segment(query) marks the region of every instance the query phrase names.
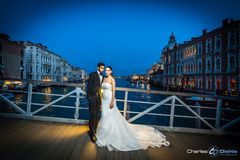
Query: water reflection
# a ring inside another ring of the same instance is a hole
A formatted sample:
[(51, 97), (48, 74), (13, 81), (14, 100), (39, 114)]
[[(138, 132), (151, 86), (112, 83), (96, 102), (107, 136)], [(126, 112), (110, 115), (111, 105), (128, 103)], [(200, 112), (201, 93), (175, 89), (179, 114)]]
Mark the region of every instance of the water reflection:
[(15, 101), (20, 102), (24, 101), (23, 100), (24, 94), (16, 94), (15, 97)]
[(63, 93), (64, 91), (64, 95), (68, 93), (68, 88), (64, 88)]
[(25, 100), (24, 99), (24, 94), (16, 94), (15, 96), (15, 100), (17, 105), (20, 105), (20, 102), (27, 101)]
[(145, 87), (144, 83), (142, 83), (141, 86), (142, 89), (146, 88)]
[[(46, 104), (50, 103), (52, 100), (52, 96), (51, 95), (47, 95), (45, 94), (43, 97), (43, 102)], [(52, 92), (52, 91), (51, 87), (45, 87), (47, 88), (43, 88), (42, 91), (42, 92), (49, 94), (53, 93)]]
[(151, 90), (151, 85), (149, 84), (147, 84), (147, 90)]

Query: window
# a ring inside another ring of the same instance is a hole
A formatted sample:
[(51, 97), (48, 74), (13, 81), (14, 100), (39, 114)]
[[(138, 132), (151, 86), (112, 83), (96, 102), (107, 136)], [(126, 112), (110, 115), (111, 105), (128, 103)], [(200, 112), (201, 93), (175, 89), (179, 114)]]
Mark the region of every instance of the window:
[(207, 62), (207, 70), (211, 70), (211, 63), (209, 59)]
[(179, 60), (179, 52), (177, 52), (177, 60)]
[(232, 78), (231, 77), (230, 83), (230, 87), (231, 91), (235, 91), (235, 87), (236, 81)]
[(208, 42), (207, 47), (207, 53), (210, 53), (210, 44)]
[(216, 45), (215, 49), (219, 50), (221, 47), (221, 36), (217, 36), (216, 38), (216, 42), (215, 45)]
[(220, 79), (217, 79), (217, 83), (216, 88), (217, 86), (216, 90), (220, 90), (220, 87), (221, 83)]
[(212, 45), (211, 42), (211, 38), (207, 40), (206, 45), (206, 53), (211, 53), (212, 47), (211, 49)]
[(221, 65), (219, 57), (216, 61), (216, 69), (219, 70), (221, 69)]
[(23, 60), (20, 61), (20, 66), (23, 67)]
[(22, 70), (21, 73), (21, 79), (23, 79), (23, 75), (24, 75)]
[(2, 44), (0, 42), (0, 65), (3, 65), (3, 61), (2, 52)]
[(0, 42), (0, 55), (2, 52), (2, 44)]
[(230, 59), (230, 67), (232, 70), (235, 66), (235, 60), (234, 56), (231, 56)]
[(216, 48), (219, 49), (220, 47), (220, 40), (217, 40)]
[(235, 40), (234, 31), (232, 31), (230, 37), (230, 46), (235, 45)]
[(21, 48), (21, 57), (24, 57), (24, 52)]
[(199, 43), (198, 48), (198, 54), (201, 55), (202, 51), (202, 47), (201, 43)]
[(0, 65), (3, 65), (3, 59), (1, 53), (0, 56)]
[(207, 81), (208, 87), (207, 89), (210, 90), (211, 88), (211, 81), (209, 77), (208, 79), (208, 83)]
[(203, 70), (202, 69), (202, 64), (203, 63), (199, 62), (199, 71)]
[(0, 42), (0, 65), (3, 65), (3, 61), (2, 52), (2, 44)]
[(199, 80), (199, 88), (203, 87), (202, 86), (202, 83), (200, 78)]

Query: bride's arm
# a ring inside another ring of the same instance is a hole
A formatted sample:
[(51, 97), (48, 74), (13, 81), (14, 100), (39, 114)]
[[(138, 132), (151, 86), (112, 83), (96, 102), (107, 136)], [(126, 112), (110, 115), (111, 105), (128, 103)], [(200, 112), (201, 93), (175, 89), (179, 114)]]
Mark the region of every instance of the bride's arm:
[(112, 78), (112, 97), (110, 105), (110, 108), (113, 108), (114, 104), (115, 96), (115, 80), (116, 79)]

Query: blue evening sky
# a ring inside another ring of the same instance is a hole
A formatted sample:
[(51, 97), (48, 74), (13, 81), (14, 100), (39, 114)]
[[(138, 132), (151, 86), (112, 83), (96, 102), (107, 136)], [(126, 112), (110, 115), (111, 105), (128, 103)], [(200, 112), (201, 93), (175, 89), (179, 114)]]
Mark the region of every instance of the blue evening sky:
[(0, 0), (0, 33), (8, 33), (12, 40), (19, 41), (30, 41), (36, 43), (41, 43), (46, 46), (52, 51), (67, 59), (71, 64), (82, 68), (89, 72), (96, 70), (96, 64), (100, 61), (112, 66), (114, 75), (129, 75), (133, 73), (144, 73), (155, 61), (159, 60), (162, 48), (167, 44), (171, 31), (175, 34), (178, 44), (195, 36), (200, 36), (204, 28), (211, 30), (220, 26), (223, 19), (228, 18), (240, 19), (239, 0), (178, 0), (166, 1), (162, 0), (156, 1), (149, 0), (129, 1), (102, 1), (100, 0), (96, 1), (90, 0), (82, 1), (70, 0), (66, 1), (60, 0), (14, 0)]

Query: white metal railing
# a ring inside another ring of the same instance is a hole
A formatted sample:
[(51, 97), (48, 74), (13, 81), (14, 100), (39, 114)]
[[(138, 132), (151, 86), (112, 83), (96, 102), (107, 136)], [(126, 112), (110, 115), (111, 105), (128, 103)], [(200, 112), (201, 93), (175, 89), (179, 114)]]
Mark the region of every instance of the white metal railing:
[[(195, 94), (174, 92), (156, 91), (150, 91), (139, 89), (125, 88), (121, 88), (117, 87), (116, 90), (124, 92), (124, 99), (117, 99), (118, 102), (124, 102), (123, 110), (120, 111), (123, 112), (123, 116), (127, 119), (127, 114), (136, 114), (127, 121), (131, 122), (135, 121), (141, 117), (145, 115), (167, 117), (169, 117), (169, 124), (167, 127), (159, 126), (161, 129), (165, 129), (169, 131), (184, 131), (204, 133), (219, 133), (217, 134), (225, 133), (226, 129), (240, 122), (240, 116), (234, 119), (225, 119), (221, 117), (222, 111), (229, 110), (240, 113), (240, 109), (236, 109), (222, 108), (222, 99), (226, 97), (209, 95)], [(87, 123), (89, 121), (79, 119), (79, 110), (88, 109), (88, 108), (80, 106), (80, 99), (85, 98), (86, 93), (82, 89), (78, 87), (72, 91), (64, 95), (60, 94), (51, 94), (36, 92), (32, 92), (32, 85), (33, 84), (29, 83), (28, 91), (23, 91), (9, 90), (4, 92), (15, 92), (20, 93), (27, 94), (27, 102), (21, 102), (11, 101), (0, 94), (0, 98), (7, 103), (20, 114), (8, 113), (0, 113), (0, 116), (4, 116), (22, 118), (38, 120), (44, 120), (58, 122), (83, 123)], [(59, 118), (53, 117), (39, 116), (36, 114), (49, 107), (57, 107), (62, 108), (75, 109), (73, 119)], [(202, 106), (198, 105), (187, 105), (182, 99), (178, 98), (186, 96), (197, 96), (205, 98), (216, 98), (217, 107)], [(129, 100), (129, 92), (141, 92), (149, 94), (161, 94), (169, 97), (159, 102), (152, 102), (133, 100)], [(180, 118), (197, 119), (199, 124), (202, 123), (206, 125), (210, 129), (206, 129), (183, 127), (174, 127), (175, 118)], [(32, 95), (48, 95), (58, 97), (57, 99), (47, 104), (40, 103), (36, 103), (32, 102)], [(131, 103), (144, 104), (153, 105), (142, 112), (128, 110), (128, 104)], [(70, 106), (59, 105), (55, 104), (68, 97), (76, 98), (75, 106)], [(214, 110), (217, 115), (214, 117), (203, 117), (201, 114), (201, 109), (205, 109)], [(182, 107), (187, 109), (193, 115), (179, 115), (175, 114), (176, 107)], [(162, 113), (152, 113), (153, 110), (160, 107), (170, 106), (170, 114)], [(26, 104), (26, 111), (19, 107), (17, 104)], [(32, 112), (32, 105), (40, 106), (41, 107)], [(208, 121), (209, 120), (215, 121), (215, 125), (210, 124)], [(239, 98), (237, 98), (228, 97), (226, 99), (235, 100)], [(222, 121), (228, 122), (222, 126), (221, 124)]]

